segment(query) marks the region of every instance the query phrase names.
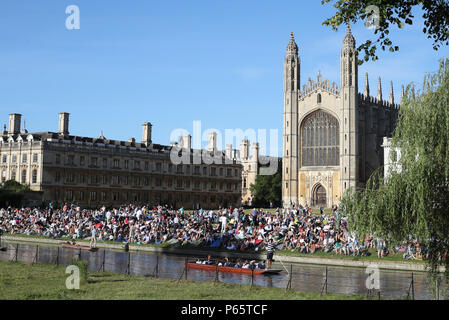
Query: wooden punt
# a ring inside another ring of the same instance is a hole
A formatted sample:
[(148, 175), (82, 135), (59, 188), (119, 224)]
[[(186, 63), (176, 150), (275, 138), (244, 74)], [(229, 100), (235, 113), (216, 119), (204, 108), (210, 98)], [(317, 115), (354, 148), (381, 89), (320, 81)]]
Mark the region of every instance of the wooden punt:
[[(218, 266), (218, 272), (223, 272), (245, 274), (251, 275), (252, 273), (251, 269), (238, 268), (232, 267), (228, 267)], [(210, 271), (214, 271), (215, 273), (217, 266), (215, 265), (209, 265), (193, 263), (187, 263), (188, 268), (193, 269), (205, 270)], [(255, 269), (254, 271), (254, 275), (260, 275), (262, 274), (267, 275), (278, 274), (283, 270), (272, 269), (266, 270), (268, 269)]]
[(93, 252), (98, 251), (98, 248), (91, 248), (87, 246), (73, 244), (67, 243), (61, 243), (61, 247), (63, 248), (76, 249), (74, 250), (88, 251)]

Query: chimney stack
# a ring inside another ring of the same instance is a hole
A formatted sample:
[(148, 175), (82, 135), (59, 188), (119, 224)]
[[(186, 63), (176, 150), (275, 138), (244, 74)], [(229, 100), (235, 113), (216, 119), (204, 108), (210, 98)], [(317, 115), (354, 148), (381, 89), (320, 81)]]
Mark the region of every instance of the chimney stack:
[(210, 132), (209, 135), (209, 140), (208, 151), (215, 152), (217, 149), (217, 133), (215, 132)]
[(13, 114), (9, 114), (9, 129), (8, 133), (9, 135), (18, 134), (20, 133), (21, 117), (23, 115), (15, 113)]
[(146, 145), (148, 147), (150, 147), (152, 143), (152, 124), (148, 122), (147, 122), (143, 124), (143, 130), (142, 143)]
[(58, 133), (61, 135), (69, 135), (69, 113), (64, 112), (60, 112), (62, 113), (59, 113), (59, 128)]
[(233, 147), (232, 144), (228, 144), (227, 143), (226, 148), (225, 154), (227, 158), (232, 159), (233, 157), (232, 150), (233, 152), (232, 147)]
[(180, 147), (185, 150), (190, 151), (191, 149), (191, 138), (192, 138), (190, 134), (186, 134), (188, 135), (181, 136), (179, 140), (178, 147)]
[(259, 143), (256, 142), (252, 144), (252, 160), (254, 161), (258, 161), (259, 155)]
[(249, 140), (242, 140), (241, 145), (241, 156), (242, 160), (247, 160), (249, 157)]
[(192, 136), (189, 134), (188, 134), (183, 137), (183, 148), (187, 150), (188, 151), (192, 150), (191, 149), (191, 142)]

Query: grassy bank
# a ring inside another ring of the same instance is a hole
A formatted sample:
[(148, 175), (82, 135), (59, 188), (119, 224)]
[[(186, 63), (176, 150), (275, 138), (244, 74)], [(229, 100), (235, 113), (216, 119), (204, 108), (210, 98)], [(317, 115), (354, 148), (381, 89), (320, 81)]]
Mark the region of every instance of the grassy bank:
[(365, 299), (365, 296), (321, 295), (317, 293), (304, 293), (271, 288), (253, 287), (246, 285), (236, 285), (208, 282), (181, 281), (150, 278), (146, 277), (107, 273), (88, 272), (87, 278), (82, 281), (79, 290), (70, 290), (65, 287), (66, 280), (69, 275), (65, 273), (65, 267), (39, 264), (32, 265), (16, 262), (0, 261), (0, 300), (18, 299), (23, 300), (73, 300), (118, 300), (179, 300), (183, 299), (202, 300), (255, 300), (259, 299), (276, 300), (349, 300)]

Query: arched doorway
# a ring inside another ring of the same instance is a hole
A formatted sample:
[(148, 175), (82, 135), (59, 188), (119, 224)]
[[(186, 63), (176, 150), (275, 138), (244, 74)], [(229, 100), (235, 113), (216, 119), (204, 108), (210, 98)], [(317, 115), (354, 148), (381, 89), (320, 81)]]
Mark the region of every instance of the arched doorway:
[(320, 184), (319, 184), (314, 188), (313, 197), (313, 205), (319, 207), (326, 207), (327, 203), (326, 198), (327, 200), (327, 196), (325, 188)]

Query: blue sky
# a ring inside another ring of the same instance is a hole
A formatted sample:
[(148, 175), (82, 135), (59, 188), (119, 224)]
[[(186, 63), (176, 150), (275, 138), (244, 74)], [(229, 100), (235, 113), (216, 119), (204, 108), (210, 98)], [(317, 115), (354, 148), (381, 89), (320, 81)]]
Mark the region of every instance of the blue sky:
[[(295, 0), (274, 1), (236, 0), (153, 1), (47, 0), (4, 0), (0, 8), (0, 111), (0, 124), (7, 123), (9, 113), (22, 113), (29, 131), (57, 131), (59, 111), (70, 112), (70, 134), (98, 137), (101, 130), (107, 138), (126, 140), (131, 137), (141, 138), (142, 124), (147, 121), (153, 123), (153, 142), (168, 145), (172, 130), (183, 128), (191, 132), (193, 120), (201, 120), (203, 130), (210, 128), (224, 129), (279, 129), (279, 150), (281, 150), (283, 95), (283, 59), (291, 31), (295, 32), (301, 59), (301, 82), (305, 84), (309, 77), (315, 79), (320, 69), (324, 79), (339, 83), (339, 57), (345, 30), (334, 31), (320, 24), (334, 13), (331, 5), (323, 6), (320, 0), (309, 1)], [(364, 73), (369, 71), (371, 94), (376, 94), (378, 76), (382, 77), (384, 97), (388, 97), (389, 81), (393, 81), (398, 102), (401, 85), (413, 82), (421, 83), (426, 72), (437, 70), (438, 60), (447, 55), (447, 47), (437, 52), (432, 49), (432, 42), (422, 32), (423, 22), (419, 18), (413, 26), (392, 33), (391, 37), (400, 47), (399, 53), (379, 52), (380, 61), (367, 63), (360, 67), (360, 84), (359, 91), (363, 92)], [(80, 8), (81, 30), (66, 30), (65, 23), (67, 16), (65, 10), (68, 5), (76, 5)], [(372, 31), (365, 28), (362, 22), (352, 27), (356, 40), (373, 38)]]

